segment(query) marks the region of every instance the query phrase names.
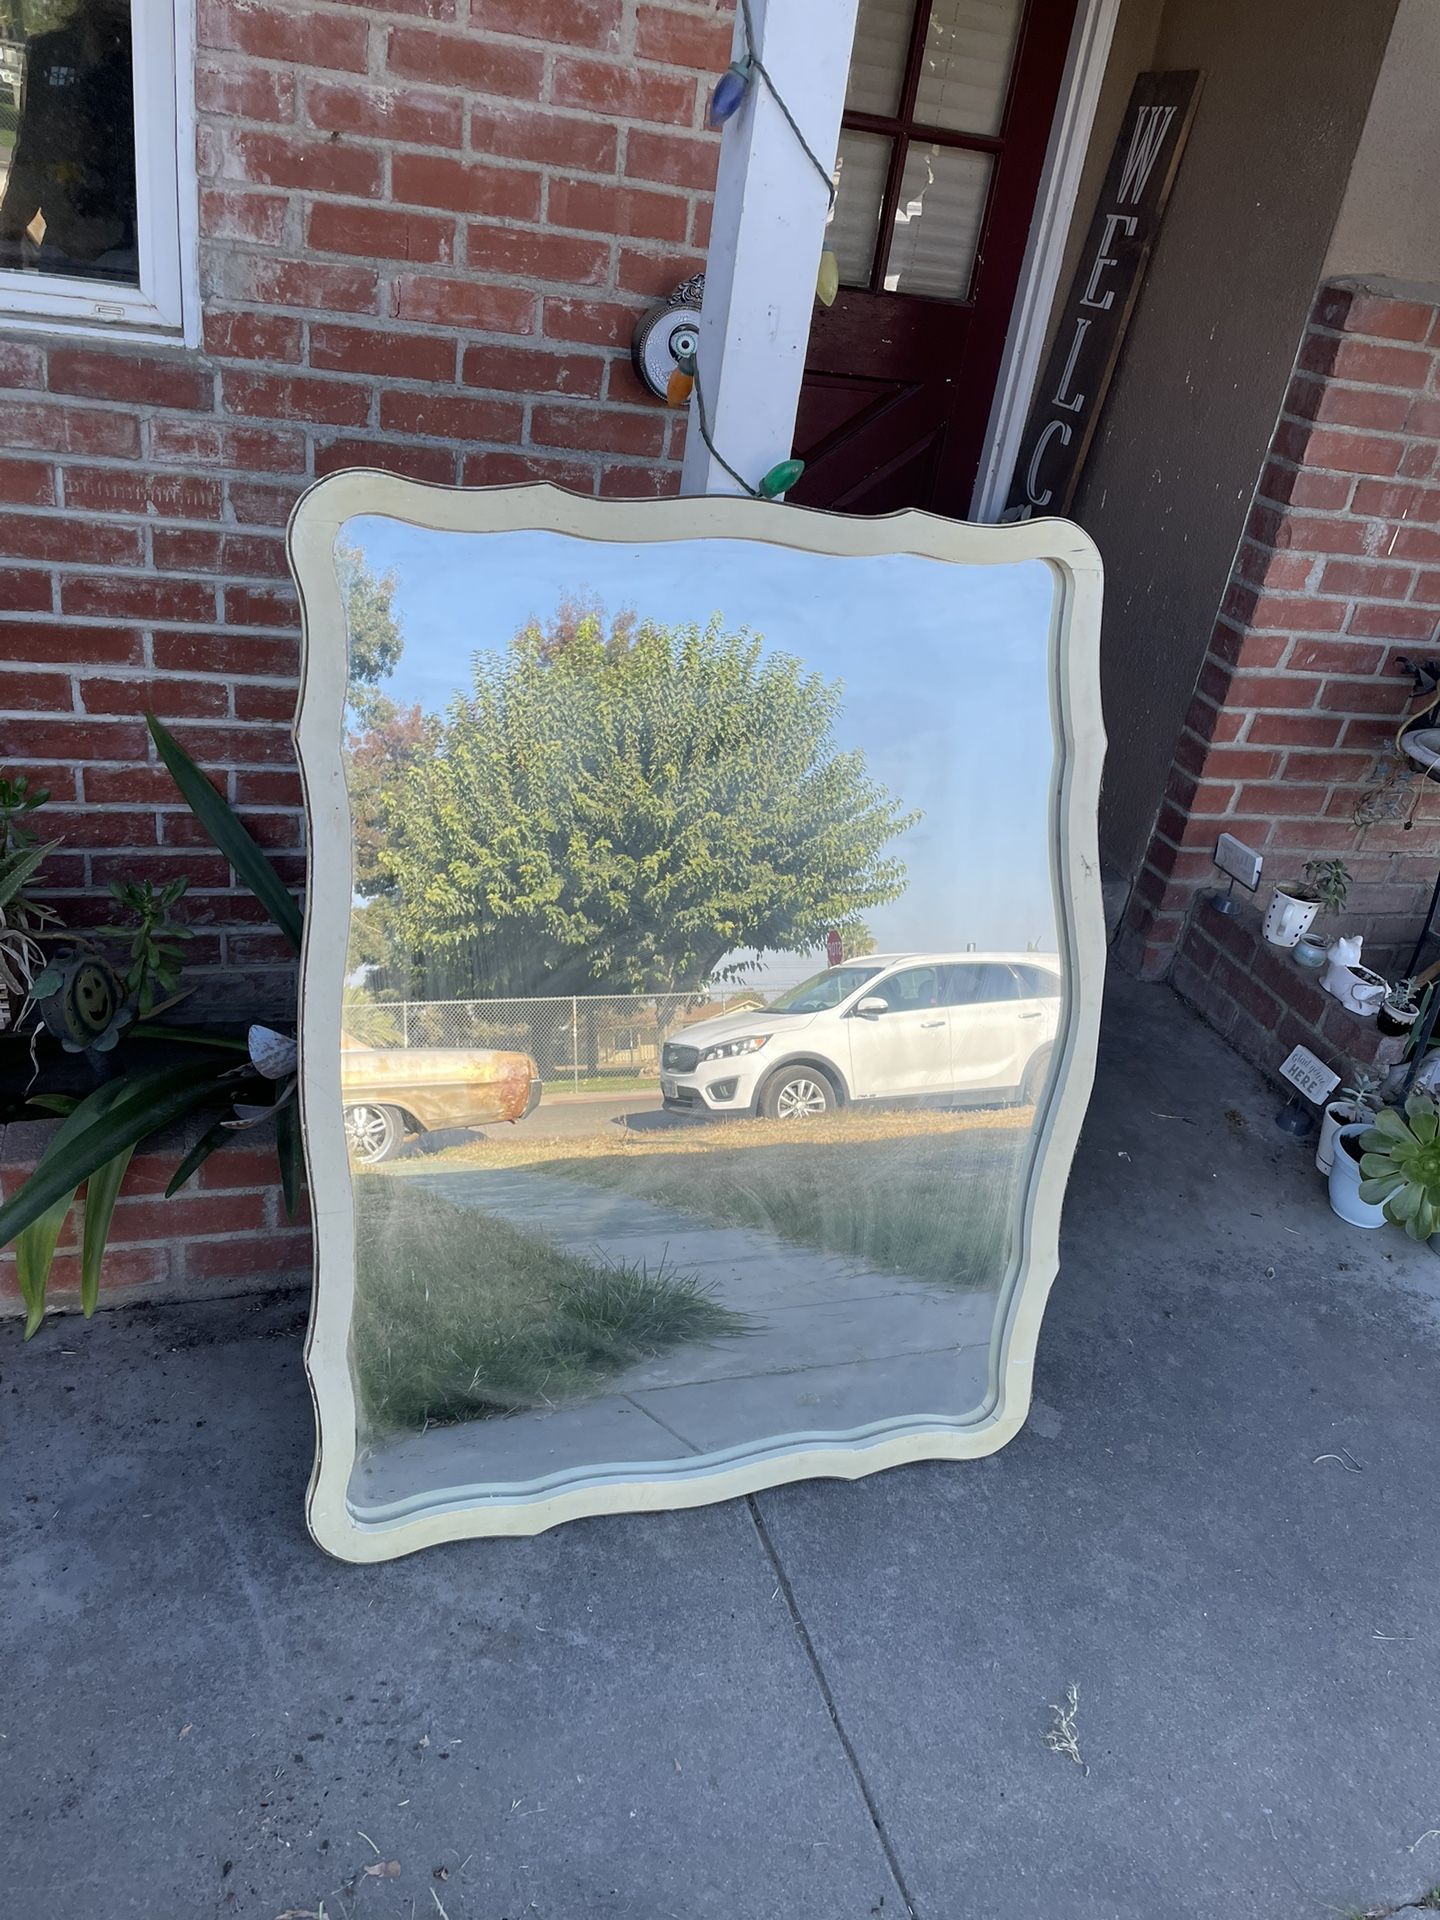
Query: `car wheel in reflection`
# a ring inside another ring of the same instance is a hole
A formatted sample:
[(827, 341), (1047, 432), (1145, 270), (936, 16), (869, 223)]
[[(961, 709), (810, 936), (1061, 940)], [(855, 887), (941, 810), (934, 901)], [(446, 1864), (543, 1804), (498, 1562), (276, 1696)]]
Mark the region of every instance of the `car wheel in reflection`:
[(1038, 1102), (1050, 1069), (1052, 1050), (1048, 1045), (1033, 1056), (1026, 1070), (1021, 1095), (1022, 1104), (1032, 1105)]
[(766, 1117), (790, 1120), (811, 1118), (832, 1110), (837, 1104), (834, 1088), (823, 1075), (812, 1069), (800, 1067), (780, 1071), (767, 1084), (761, 1100), (761, 1110)]
[(405, 1125), (401, 1112), (393, 1107), (375, 1104), (362, 1104), (346, 1107), (344, 1116), (347, 1144), (352, 1160), (361, 1165), (376, 1165), (394, 1158), (400, 1152), (405, 1140)]

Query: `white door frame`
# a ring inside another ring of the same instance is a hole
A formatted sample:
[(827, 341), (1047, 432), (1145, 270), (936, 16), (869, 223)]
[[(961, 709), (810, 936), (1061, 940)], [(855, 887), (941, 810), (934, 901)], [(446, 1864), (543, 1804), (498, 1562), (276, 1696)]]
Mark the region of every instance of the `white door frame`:
[[(757, 81), (745, 105), (726, 128), (717, 181), (698, 357), (713, 436), (723, 455), (753, 484), (791, 449), (827, 209), (823, 185), (774, 104)], [(971, 507), (972, 521), (995, 521), (1003, 510), (1040, 364), (1120, 0), (1080, 0)], [(751, 0), (758, 40), (792, 111), (824, 163), (833, 162), (847, 82), (857, 0)], [(702, 445), (691, 404), (681, 488), (683, 494), (731, 494), (742, 491)], [(738, 18), (735, 51), (744, 51)]]
[(1036, 382), (1110, 50), (1121, 0), (1080, 0), (1007, 339), (970, 510), (972, 521), (995, 522), (1004, 510)]

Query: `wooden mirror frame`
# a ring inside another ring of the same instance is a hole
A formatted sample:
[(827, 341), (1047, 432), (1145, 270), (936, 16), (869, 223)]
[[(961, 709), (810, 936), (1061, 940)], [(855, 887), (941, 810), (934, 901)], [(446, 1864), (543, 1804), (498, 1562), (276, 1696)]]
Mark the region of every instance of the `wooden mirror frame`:
[[(1029, 1409), (1034, 1358), (1046, 1301), (1058, 1267), (1058, 1234), (1064, 1189), (1092, 1085), (1105, 958), (1096, 822), (1104, 743), (1098, 675), (1102, 572), (1094, 543), (1069, 522), (1042, 519), (998, 526), (962, 524), (914, 511), (863, 519), (744, 498), (598, 500), (543, 485), (466, 491), (432, 486), (378, 472), (350, 470), (325, 478), (301, 496), (291, 520), (287, 543), (304, 619), (301, 694), (294, 734), (309, 820), (307, 902), (300, 991), (300, 1101), (316, 1248), (315, 1282), (304, 1357), (317, 1423), (317, 1449), (305, 1507), (316, 1544), (343, 1560), (372, 1563), (459, 1538), (530, 1535), (582, 1516), (696, 1506), (811, 1477), (855, 1478), (913, 1461), (978, 1458), (1000, 1449), (1021, 1429)], [(834, 557), (909, 554), (972, 567), (1044, 560), (1055, 577), (1049, 640), (1051, 882), (1067, 988), (1052, 1074), (1030, 1140), (1017, 1193), (1018, 1225), (992, 1328), (986, 1400), (966, 1418), (899, 1417), (856, 1430), (844, 1440), (799, 1433), (691, 1460), (567, 1471), (518, 1496), (439, 1487), (382, 1523), (358, 1518), (347, 1497), (357, 1450), (356, 1405), (348, 1351), (355, 1285), (351, 1178), (342, 1121), (340, 1026), (351, 907), (351, 821), (341, 749), (347, 685), (347, 631), (333, 553), (344, 523), (359, 515), (391, 517), (423, 528), (476, 534), (535, 531), (627, 545), (713, 538), (752, 540)]]

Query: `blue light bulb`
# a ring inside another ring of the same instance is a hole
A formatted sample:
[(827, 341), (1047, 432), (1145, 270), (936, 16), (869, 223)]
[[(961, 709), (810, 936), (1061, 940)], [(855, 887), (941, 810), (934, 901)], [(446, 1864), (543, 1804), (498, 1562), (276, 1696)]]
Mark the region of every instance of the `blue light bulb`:
[(707, 110), (706, 123), (712, 129), (717, 129), (732, 117), (743, 103), (750, 84), (751, 72), (748, 60), (734, 62), (719, 79), (711, 95)]

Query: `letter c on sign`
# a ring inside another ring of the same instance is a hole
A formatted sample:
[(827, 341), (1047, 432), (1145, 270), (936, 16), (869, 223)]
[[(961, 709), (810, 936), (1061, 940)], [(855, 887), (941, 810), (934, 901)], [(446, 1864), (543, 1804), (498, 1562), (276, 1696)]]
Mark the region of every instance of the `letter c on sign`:
[(1036, 507), (1043, 507), (1049, 504), (1053, 497), (1053, 490), (1047, 487), (1043, 492), (1037, 491), (1039, 484), (1039, 469), (1050, 442), (1056, 434), (1060, 436), (1062, 446), (1068, 446), (1072, 437), (1071, 425), (1059, 420), (1052, 420), (1047, 425), (1037, 443), (1028, 468), (1026, 478), (1026, 496)]

